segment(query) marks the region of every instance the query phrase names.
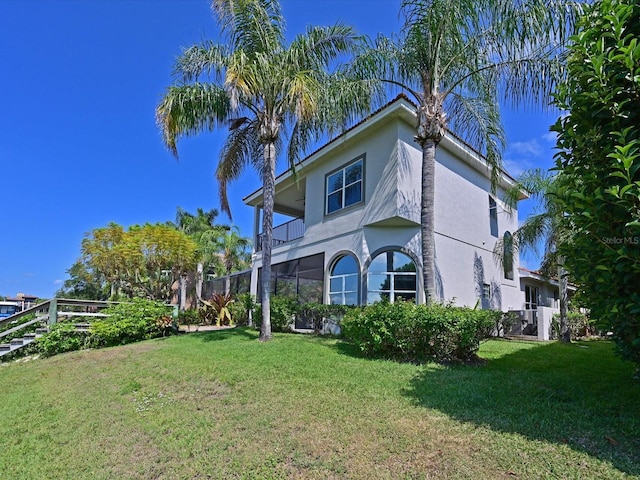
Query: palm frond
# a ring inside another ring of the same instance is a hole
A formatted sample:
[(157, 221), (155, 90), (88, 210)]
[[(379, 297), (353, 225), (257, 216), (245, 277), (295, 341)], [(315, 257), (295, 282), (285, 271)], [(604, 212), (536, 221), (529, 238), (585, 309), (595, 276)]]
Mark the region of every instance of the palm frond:
[(212, 7), (222, 31), (227, 34), (234, 50), (241, 49), (251, 55), (258, 52), (266, 53), (270, 52), (275, 53), (281, 50), (284, 42), (284, 33), (285, 21), (281, 10), (280, 3), (276, 0), (212, 0)]
[(207, 84), (196, 83), (188, 85), (170, 86), (156, 109), (156, 119), (162, 133), (163, 140), (168, 149), (177, 157), (177, 138), (192, 135), (205, 131), (210, 131), (224, 124), (230, 111), (229, 99), (225, 90), (214, 84)]
[(221, 205), (221, 209), (232, 219), (232, 215), (230, 209), (227, 192), (227, 187), (229, 183), (239, 178), (244, 169), (248, 165), (259, 165), (261, 161), (260, 155), (261, 151), (256, 130), (258, 127), (257, 120), (246, 122), (241, 126), (230, 131), (228, 137), (224, 143), (220, 154), (220, 158), (216, 172), (216, 177), (218, 181)]
[(501, 155), (506, 142), (506, 138), (500, 118), (497, 102), (491, 95), (492, 93), (490, 87), (483, 92), (480, 92), (482, 96), (474, 97), (466, 96), (455, 91), (450, 94), (447, 100), (447, 109), (451, 130), (460, 135), (474, 147), (480, 151), (485, 157), (492, 176), (492, 186), (496, 185), (502, 164)]
[(228, 47), (226, 45), (218, 44), (208, 41), (199, 45), (195, 45), (183, 50), (182, 54), (178, 57), (174, 66), (174, 75), (178, 76), (183, 82), (190, 82), (196, 80), (203, 74), (210, 76), (216, 83), (221, 83), (222, 79), (222, 74), (228, 63), (228, 58), (230, 54)]

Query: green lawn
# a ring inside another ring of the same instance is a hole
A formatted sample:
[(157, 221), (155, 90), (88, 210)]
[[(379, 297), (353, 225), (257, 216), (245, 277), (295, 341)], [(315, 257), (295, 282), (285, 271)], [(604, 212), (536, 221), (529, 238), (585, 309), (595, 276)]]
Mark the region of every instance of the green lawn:
[(640, 478), (640, 385), (632, 380), (633, 368), (613, 356), (611, 343), (596, 342), (568, 345), (491, 341), (484, 344), (479, 354), (490, 361), (485, 366), (419, 366), (360, 358), (348, 344), (332, 339), (281, 334), (263, 345), (252, 330), (236, 330), (196, 333), (103, 350), (78, 352), (0, 367), (0, 403), (2, 414), (0, 437), (0, 479), (57, 479), (362, 478), (579, 479)]

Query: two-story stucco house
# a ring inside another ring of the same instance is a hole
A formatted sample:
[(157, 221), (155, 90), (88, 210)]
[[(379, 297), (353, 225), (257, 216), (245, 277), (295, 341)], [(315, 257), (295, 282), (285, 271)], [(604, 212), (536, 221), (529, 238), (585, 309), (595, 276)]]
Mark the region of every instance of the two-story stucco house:
[[(420, 221), (421, 178), (421, 149), (413, 140), (416, 124), (415, 107), (407, 98), (400, 96), (299, 163), (295, 173), (287, 171), (276, 178), (275, 212), (291, 218), (290, 222), (274, 227), (272, 294), (296, 294), (304, 301), (331, 303), (364, 304), (385, 298), (393, 302), (400, 298), (423, 302)], [(481, 156), (454, 136), (446, 135), (438, 146), (435, 184), (436, 282), (438, 299), (463, 305), (504, 310), (521, 310), (524, 300), (519, 282), (517, 257), (501, 266), (494, 261), (493, 251), (496, 241), (518, 228), (517, 210), (508, 211), (502, 199), (504, 191), (515, 183), (505, 172), (501, 172), (496, 190), (492, 193), (489, 169)], [(254, 207), (254, 252), (250, 291), (259, 296), (261, 265), (261, 217), (262, 191), (258, 190), (244, 199), (246, 204)]]

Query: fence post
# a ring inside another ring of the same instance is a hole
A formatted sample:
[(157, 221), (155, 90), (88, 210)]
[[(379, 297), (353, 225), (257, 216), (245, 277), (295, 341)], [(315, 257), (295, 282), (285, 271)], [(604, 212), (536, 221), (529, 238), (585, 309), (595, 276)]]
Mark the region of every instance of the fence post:
[(49, 325), (53, 325), (57, 323), (57, 300), (58, 299), (54, 298), (50, 300), (49, 307), (49, 312), (48, 310), (49, 316), (48, 323)]

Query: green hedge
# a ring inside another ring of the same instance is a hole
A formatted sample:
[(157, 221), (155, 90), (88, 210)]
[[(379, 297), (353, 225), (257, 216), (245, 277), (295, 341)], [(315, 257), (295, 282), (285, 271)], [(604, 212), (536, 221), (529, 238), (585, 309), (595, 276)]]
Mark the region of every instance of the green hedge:
[[(291, 331), (291, 327), (294, 323), (296, 317), (300, 317), (310, 321), (313, 325), (313, 329), (317, 331), (321, 330), (323, 326), (323, 319), (328, 318), (340, 318), (348, 310), (353, 307), (341, 305), (331, 305), (315, 303), (309, 303), (299, 304), (296, 299), (287, 297), (277, 296), (272, 296), (270, 299), (271, 321), (272, 331), (277, 332), (286, 332)], [(262, 317), (261, 304), (254, 304), (254, 310), (253, 317), (256, 328), (260, 329)]]
[(341, 323), (342, 330), (344, 337), (353, 342), (367, 356), (393, 359), (402, 361), (421, 362), (431, 359), (439, 361), (468, 361), (474, 359), (481, 340), (489, 336), (502, 316), (501, 312), (489, 310), (478, 310), (441, 304), (418, 305), (401, 301), (393, 304), (383, 302), (361, 308), (348, 311)]
[(160, 336), (177, 331), (175, 325), (170, 316), (171, 310), (165, 305), (161, 303), (142, 299), (135, 299), (129, 302), (117, 304), (104, 310), (109, 316), (101, 320), (92, 322), (89, 331), (78, 331), (71, 322), (63, 322), (52, 326), (49, 333), (37, 339), (34, 343), (39, 353), (46, 357), (61, 353), (86, 348), (98, 348), (126, 344)]

